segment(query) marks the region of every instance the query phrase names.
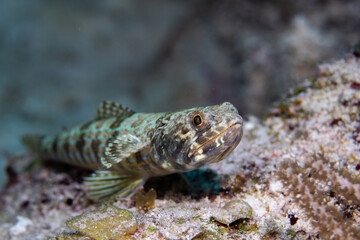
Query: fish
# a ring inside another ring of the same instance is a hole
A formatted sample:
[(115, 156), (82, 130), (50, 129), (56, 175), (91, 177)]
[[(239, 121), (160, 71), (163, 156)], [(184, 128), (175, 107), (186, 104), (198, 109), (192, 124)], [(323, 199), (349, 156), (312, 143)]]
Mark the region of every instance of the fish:
[(236, 108), (228, 102), (212, 106), (200, 107), (174, 112), (152, 113), (138, 113), (118, 103), (104, 100), (96, 111), (95, 119), (88, 122), (63, 131), (54, 136), (42, 135), (23, 135), (22, 142), (26, 147), (37, 154), (43, 159), (58, 161), (72, 165), (90, 169), (94, 171), (90, 176), (84, 178), (84, 184), (90, 199), (102, 199), (116, 194), (119, 198), (126, 198), (132, 195), (151, 177), (191, 171), (207, 164), (219, 162), (228, 156), (240, 142), (243, 134), (243, 120)]

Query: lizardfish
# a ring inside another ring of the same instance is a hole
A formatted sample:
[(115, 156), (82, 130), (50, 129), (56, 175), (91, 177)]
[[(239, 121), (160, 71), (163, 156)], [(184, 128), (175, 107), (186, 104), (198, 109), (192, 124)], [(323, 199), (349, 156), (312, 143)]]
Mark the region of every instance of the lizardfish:
[(89, 122), (64, 131), (55, 136), (28, 135), (23, 137), (24, 144), (43, 158), (50, 159), (95, 170), (93, 174), (85, 178), (84, 184), (87, 189), (90, 197), (94, 199), (106, 197), (116, 193), (121, 197), (125, 198), (133, 193), (151, 177), (165, 175), (173, 173), (191, 171), (209, 163), (214, 163), (223, 159), (231, 153), (239, 143), (242, 137), (243, 127), (243, 121), (236, 108), (231, 104), (226, 102), (219, 105), (187, 109), (182, 111), (161, 113), (137, 113), (117, 103), (104, 101), (97, 110), (95, 119)]

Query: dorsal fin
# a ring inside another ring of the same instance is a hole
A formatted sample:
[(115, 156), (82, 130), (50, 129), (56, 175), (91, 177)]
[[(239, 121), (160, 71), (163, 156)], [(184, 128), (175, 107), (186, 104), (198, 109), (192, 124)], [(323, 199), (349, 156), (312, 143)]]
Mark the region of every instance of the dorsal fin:
[(124, 106), (118, 103), (117, 103), (110, 101), (103, 101), (100, 105), (98, 109), (96, 111), (95, 120), (100, 120), (113, 117), (120, 117), (123, 119), (124, 119), (133, 115), (135, 112)]

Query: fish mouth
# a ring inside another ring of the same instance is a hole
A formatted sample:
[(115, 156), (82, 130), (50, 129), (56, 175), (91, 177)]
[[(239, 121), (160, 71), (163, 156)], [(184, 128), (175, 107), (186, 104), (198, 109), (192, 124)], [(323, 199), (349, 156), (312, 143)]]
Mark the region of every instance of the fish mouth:
[(243, 132), (241, 127), (241, 133), (236, 136), (228, 145), (229, 145), (223, 152), (219, 154), (216, 158), (209, 162), (210, 163), (216, 163), (220, 161), (230, 154), (237, 146), (240, 142), (242, 137)]
[(224, 135), (229, 133), (232, 134), (231, 130), (234, 130), (233, 133), (236, 137), (229, 137), (232, 138), (232, 141), (225, 143), (228, 147), (225, 148), (223, 152), (222, 152), (214, 159), (210, 162), (209, 163), (217, 162), (219, 161), (226, 156), (237, 146), (240, 141), (242, 137), (242, 125), (243, 125), (242, 121), (236, 121), (236, 122), (232, 124), (224, 130), (215, 136), (211, 138), (204, 143), (202, 144), (196, 149), (192, 152), (189, 152), (188, 157), (191, 158), (196, 155), (199, 151), (209, 144), (215, 141), (220, 137)]

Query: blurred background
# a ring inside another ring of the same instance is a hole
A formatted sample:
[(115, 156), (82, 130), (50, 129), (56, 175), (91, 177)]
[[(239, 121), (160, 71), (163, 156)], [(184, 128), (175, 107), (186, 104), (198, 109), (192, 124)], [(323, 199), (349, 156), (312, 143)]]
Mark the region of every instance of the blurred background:
[(228, 101), (234, 104), (245, 118), (250, 115), (263, 116), (274, 101), (287, 93), (289, 88), (300, 84), (305, 79), (315, 75), (317, 64), (345, 56), (360, 39), (360, 0), (336, 0), (291, 1), (283, 0), (194, 0), (190, 1), (170, 0), (101, 0), (74, 1), (66, 0), (1, 0), (0, 6), (0, 175), (4, 184), (3, 170), (7, 156), (25, 152), (19, 140), (21, 135), (26, 133), (55, 134), (64, 126), (68, 127), (91, 120), (97, 107), (102, 100), (111, 100), (121, 103), (137, 111), (153, 112), (178, 110), (189, 107), (210, 105)]

